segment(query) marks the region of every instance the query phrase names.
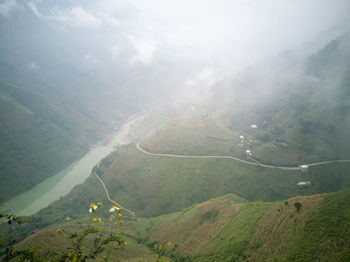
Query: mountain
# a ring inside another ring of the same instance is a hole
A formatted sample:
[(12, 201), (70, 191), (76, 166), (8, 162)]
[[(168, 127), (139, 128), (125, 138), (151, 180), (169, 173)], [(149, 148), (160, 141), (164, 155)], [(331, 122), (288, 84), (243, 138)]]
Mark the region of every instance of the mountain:
[[(234, 159), (206, 158), (187, 158), (151, 156), (143, 152), (134, 144), (121, 147), (102, 161), (92, 172), (89, 178), (81, 185), (76, 186), (68, 195), (53, 203), (33, 216), (33, 221), (43, 226), (58, 223), (68, 216), (75, 219), (87, 217), (86, 203), (99, 201), (105, 205), (109, 204), (105, 191), (95, 173), (103, 180), (111, 198), (134, 212), (141, 217), (151, 217), (180, 210), (187, 207), (225, 194), (232, 193), (250, 201), (278, 201), (295, 196), (338, 191), (350, 187), (348, 172), (350, 163), (331, 163), (323, 165), (310, 166), (308, 173), (303, 173), (298, 169), (299, 165), (311, 161), (318, 161), (319, 157), (300, 151), (294, 152), (291, 148), (286, 149), (285, 155), (274, 155), (267, 151), (270, 161), (283, 169), (259, 166), (254, 158), (246, 155), (245, 148), (239, 147), (239, 133), (235, 133), (221, 123), (210, 119), (203, 120), (200, 115), (177, 116), (172, 115), (168, 122), (150, 132), (148, 136), (140, 140), (139, 145), (148, 152), (184, 155), (207, 155), (230, 156), (238, 158), (248, 162), (248, 164)], [(307, 187), (296, 186), (300, 181), (311, 181), (312, 185)], [(284, 166), (295, 166), (295, 170), (283, 170)], [(154, 116), (151, 115), (143, 121), (148, 124)], [(304, 158), (294, 165), (294, 161), (298, 161), (296, 155)]]
[[(20, 238), (45, 227), (60, 224), (68, 216), (78, 224), (85, 224), (89, 216), (87, 204), (100, 201), (104, 207), (112, 205), (107, 196), (134, 212), (141, 221), (126, 227), (129, 237), (179, 261), (229, 261), (233, 260), (252, 261), (299, 261), (347, 261), (348, 257), (349, 190), (350, 186), (349, 165), (350, 156), (350, 146), (347, 138), (350, 128), (348, 113), (350, 109), (349, 92), (349, 34), (336, 39), (321, 50), (304, 60), (293, 60), (288, 53), (270, 61), (264, 61), (248, 69), (235, 77), (229, 77), (214, 87), (209, 98), (170, 110), (164, 117), (156, 110), (146, 118), (140, 128), (130, 135), (138, 136), (138, 143), (120, 146), (94, 168), (89, 178), (82, 184), (77, 186), (68, 194), (31, 217), (32, 223), (17, 230), (7, 230), (8, 238), (13, 234)], [(68, 95), (67, 89), (59, 91), (62, 82), (47, 93), (39, 91), (44, 85), (38, 87), (9, 84), (3, 81), (1, 95), (2, 106), (5, 113), (2, 117), (4, 139), (4, 159), (11, 150), (30, 152), (21, 159), (15, 155), (24, 167), (20, 173), (32, 162), (48, 158), (44, 153), (46, 144), (37, 138), (45, 138), (45, 134), (55, 134), (55, 140), (48, 136), (47, 141), (59, 142), (55, 153), (58, 160), (84, 148), (86, 142), (97, 138), (96, 128), (114, 118), (122, 119), (125, 114), (118, 115), (120, 104), (99, 121), (97, 116), (107, 108), (111, 108), (121, 89), (108, 96), (108, 101), (104, 104), (102, 99), (109, 91), (107, 84), (96, 97), (91, 85), (85, 93), (73, 88), (76, 96), (63, 106), (61, 98)], [(163, 246), (175, 242), (173, 251), (161, 251), (159, 244)], [(28, 144), (20, 143), (23, 149), (12, 146), (21, 140), (21, 134), (24, 141), (34, 141)], [(137, 103), (126, 107), (125, 112), (129, 113), (137, 109)], [(50, 231), (40, 233), (39, 238), (55, 235)], [(302, 172), (299, 165), (308, 165), (308, 172)], [(133, 220), (131, 213), (124, 212), (126, 220)], [(15, 132), (22, 129), (31, 131), (24, 134)], [(38, 159), (26, 159), (29, 155), (34, 158), (39, 151)], [(78, 67), (72, 66), (72, 76)], [(51, 169), (53, 161), (46, 160)], [(108, 219), (108, 212), (100, 218)], [(48, 129), (44, 134), (42, 126)], [(17, 135), (11, 139), (12, 132)]]
[(69, 106), (60, 104), (46, 96), (38, 93), (33, 90), (20, 88), (4, 81), (0, 81), (0, 109), (2, 113), (0, 117), (0, 130), (1, 138), (0, 165), (1, 173), (0, 177), (3, 182), (0, 187), (1, 193), (1, 197), (5, 200), (19, 193), (24, 192), (43, 180), (61, 170), (78, 158), (88, 150), (88, 144), (101, 139), (96, 123), (87, 118)]
[[(350, 121), (348, 114), (350, 109), (349, 82), (350, 37), (349, 32), (333, 40), (323, 48), (305, 59), (298, 59), (288, 52), (277, 57), (265, 60), (251, 67), (234, 77), (228, 78), (212, 89), (212, 98), (208, 100), (208, 112), (220, 114), (229, 124), (232, 129), (252, 135), (260, 141), (254, 148), (257, 157), (262, 161), (270, 161), (260, 154), (262, 150), (269, 150), (275, 155), (280, 154), (279, 145), (283, 142), (290, 148), (311, 153), (323, 159), (349, 159), (350, 155), (347, 133), (350, 129)], [(250, 128), (250, 124), (255, 124), (259, 127), (255, 129)], [(221, 100), (220, 104), (214, 103)]]
[(44, 20), (35, 15), (26, 1), (16, 1), (12, 17), (0, 15), (0, 31), (2, 36), (0, 43), (0, 105), (1, 109), (0, 124), (0, 177), (2, 182), (0, 186), (0, 198), (5, 201), (18, 194), (24, 192), (44, 180), (67, 167), (86, 153), (90, 145), (100, 141), (113, 131), (112, 120), (118, 126), (130, 115), (140, 110), (137, 104), (133, 102), (132, 94), (128, 95), (122, 87), (113, 80), (98, 73), (90, 66), (94, 63), (83, 59), (85, 55), (81, 43), (73, 33), (69, 34), (53, 27)]

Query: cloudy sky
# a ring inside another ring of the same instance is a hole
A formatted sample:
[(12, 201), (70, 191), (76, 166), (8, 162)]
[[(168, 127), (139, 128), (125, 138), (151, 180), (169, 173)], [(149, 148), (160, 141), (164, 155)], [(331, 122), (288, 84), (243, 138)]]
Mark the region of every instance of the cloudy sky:
[[(151, 67), (159, 61), (165, 61), (188, 67), (195, 68), (194, 72), (184, 77), (183, 84), (188, 87), (213, 82), (225, 74), (241, 70), (259, 60), (290, 50), (310, 53), (320, 48), (333, 38), (350, 29), (350, 1), (346, 0), (201, 0), (99, 0), (81, 1), (1, 0), (0, 5), (1, 21), (10, 21), (16, 19), (16, 13), (20, 10), (27, 10), (56, 31), (67, 32), (87, 41), (97, 35), (101, 39), (94, 43), (94, 48), (107, 53), (113, 61), (123, 61), (124, 65), (130, 68), (137, 67)], [(82, 57), (92, 65), (98, 66), (102, 59), (97, 51), (84, 53)]]

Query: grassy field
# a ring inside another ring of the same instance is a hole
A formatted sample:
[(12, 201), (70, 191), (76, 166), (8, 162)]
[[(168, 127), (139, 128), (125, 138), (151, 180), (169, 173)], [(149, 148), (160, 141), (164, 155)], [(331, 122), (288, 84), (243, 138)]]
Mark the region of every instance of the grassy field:
[[(160, 256), (166, 261), (195, 261), (199, 262), (222, 261), (348, 261), (350, 248), (350, 233), (349, 229), (350, 213), (350, 190), (346, 190), (335, 193), (306, 196), (299, 196), (276, 202), (264, 202), (260, 201), (250, 202), (233, 194), (229, 194), (195, 205), (186, 208), (181, 211), (138, 221), (125, 220), (121, 230), (126, 238), (128, 245), (112, 251), (110, 261), (155, 261)], [(58, 224), (35, 233), (17, 245), (18, 250), (39, 245), (37, 252), (65, 250), (70, 247), (70, 240), (63, 236), (57, 234), (57, 227), (66, 232), (78, 232), (87, 227), (86, 220), (73, 219), (71, 224)], [(89, 239), (84, 246), (88, 248), (93, 243)], [(103, 254), (95, 261), (102, 261)], [(109, 230), (107, 224), (104, 230)]]
[(133, 144), (118, 151), (114, 156), (113, 162), (106, 168), (101, 176), (107, 184), (113, 198), (118, 200), (137, 212), (141, 216), (152, 216), (182, 209), (195, 203), (199, 203), (227, 193), (234, 193), (250, 200), (272, 200), (281, 199), (298, 194), (296, 183), (304, 178), (299, 171), (289, 171), (270, 169), (252, 166), (226, 159), (179, 159), (148, 156), (137, 150)]
[(246, 247), (249, 240), (252, 236), (256, 222), (263, 213), (274, 204), (257, 202), (250, 203), (234, 195), (229, 194), (186, 209), (181, 212), (171, 214), (147, 220), (136, 225), (139, 235), (148, 236), (144, 239), (150, 243), (157, 243), (164, 246), (170, 242), (174, 245), (172, 257), (191, 257), (190, 261), (231, 261), (237, 259)]
[[(132, 210), (140, 217), (150, 217), (177, 211), (197, 203), (226, 194), (233, 193), (251, 201), (272, 201), (281, 200), (295, 196), (337, 191), (350, 187), (349, 163), (340, 163), (311, 167), (308, 173), (302, 173), (298, 171), (289, 171), (252, 166), (229, 159), (184, 159), (152, 156), (146, 155), (139, 151), (134, 144), (119, 148), (103, 160), (98, 174), (104, 181), (109, 191), (111, 198)], [(198, 118), (192, 119), (180, 117), (176, 117), (160, 129), (159, 133), (141, 140), (142, 145), (152, 151), (179, 153), (187, 146), (187, 154), (199, 154), (203, 153), (224, 154), (239, 151), (231, 150), (233, 142), (226, 142), (223, 138), (239, 138), (223, 127), (206, 119), (208, 128), (196, 127)], [(108, 204), (103, 188), (97, 178), (93, 175), (88, 178), (84, 184), (78, 186), (69, 194), (40, 212), (35, 217), (46, 224), (58, 222), (63, 213), (73, 217), (86, 216), (86, 210), (84, 206), (86, 202), (100, 201)], [(312, 186), (304, 188), (299, 188), (295, 185), (301, 181), (312, 181)], [(217, 129), (222, 130), (215, 135), (222, 139), (213, 139), (208, 135), (215, 133)], [(167, 134), (163, 129), (173, 133), (172, 139), (167, 139)], [(180, 134), (184, 134), (184, 143), (176, 143), (182, 139)], [(201, 143), (195, 143), (197, 138), (201, 138)], [(159, 138), (164, 143), (157, 143)]]
[[(284, 119), (283, 116), (276, 113), (276, 117), (267, 123), (259, 125), (259, 128), (253, 129), (248, 126), (237, 126), (228, 128), (226, 122), (213, 119), (209, 117), (203, 117), (199, 112), (196, 114), (168, 117), (169, 120), (164, 124), (150, 132), (148, 136), (142, 139), (142, 146), (149, 151), (156, 153), (161, 153), (199, 155), (226, 155), (238, 157), (244, 159), (248, 159), (245, 152), (246, 149), (251, 149), (254, 158), (260, 162), (267, 164), (286, 166), (297, 166), (302, 164), (328, 160), (332, 160), (341, 158), (346, 159), (347, 155), (338, 155), (334, 153), (336, 146), (330, 147), (332, 143), (331, 139), (324, 130), (320, 130), (315, 136), (312, 132), (302, 132), (300, 123), (296, 123), (296, 120), (292, 117)], [(246, 138), (244, 146), (239, 146), (241, 134)], [(304, 119), (309, 119), (305, 115)], [(317, 114), (312, 117), (316, 118)], [(335, 145), (337, 141), (333, 141)]]
[(216, 123), (210, 120), (197, 117), (182, 116), (172, 118), (169, 122), (153, 131), (149, 137), (142, 139), (142, 145), (153, 152), (183, 154), (197, 154), (201, 155), (216, 154), (225, 154), (229, 155), (231, 151), (238, 151), (239, 136), (232, 132), (220, 123)]
[[(77, 220), (88, 216), (87, 203), (102, 202), (107, 212), (111, 205), (100, 182), (94, 175), (96, 171), (105, 183), (111, 198), (136, 213), (138, 217), (148, 218), (188, 209), (180, 216), (184, 218), (198, 212), (194, 219), (184, 220), (180, 223), (188, 229), (195, 230), (183, 231), (184, 236), (176, 238), (176, 242), (192, 243), (196, 238), (203, 239), (203, 243), (191, 248), (194, 253), (187, 253), (185, 245), (180, 248), (185, 256), (194, 255), (202, 258), (201, 250), (214, 248), (227, 255), (232, 253), (250, 257), (249, 250), (260, 247), (260, 244), (250, 245), (247, 241), (252, 238), (259, 244), (258, 237), (253, 238), (255, 230), (240, 232), (241, 228), (255, 228), (259, 219), (271, 205), (270, 201), (280, 201), (297, 196), (305, 196), (320, 193), (334, 192), (344, 189), (350, 188), (349, 163), (339, 163), (310, 167), (308, 173), (258, 167), (227, 159), (191, 159), (149, 156), (139, 151), (134, 143), (119, 148), (103, 160), (100, 165), (83, 184), (77, 186), (66, 196), (55, 202), (31, 218), (34, 224), (20, 230), (22, 236), (36, 228), (62, 223), (67, 215)], [(197, 126), (198, 118), (171, 117), (171, 121), (164, 125), (149, 136), (141, 140), (141, 144), (152, 152), (184, 153), (183, 148), (188, 148), (187, 154), (240, 154), (238, 145), (237, 152), (232, 143), (225, 140), (231, 137), (232, 141), (240, 137), (217, 123), (205, 119), (205, 125)], [(205, 214), (206, 208), (192, 206), (231, 193), (236, 195), (235, 199), (245, 199), (253, 202), (230, 207), (223, 203), (231, 197), (224, 197), (222, 203), (218, 204), (207, 203), (203, 205), (212, 210), (212, 214)], [(215, 218), (219, 212), (222, 216), (221, 224), (211, 229), (199, 227), (191, 222), (203, 219), (201, 225), (206, 226), (206, 215)], [(171, 220), (164, 219), (157, 227), (165, 229), (170, 226), (169, 232), (179, 232), (179, 228), (171, 226)], [(228, 229), (232, 226), (229, 236), (239, 231), (239, 235), (232, 239), (223, 233), (218, 235), (217, 231), (224, 232), (223, 226)], [(300, 188), (296, 184), (301, 181), (312, 181), (311, 187)], [(291, 226), (303, 213), (303, 209), (300, 213), (293, 214), (294, 218), (289, 221)], [(267, 252), (277, 257), (285, 253), (276, 248), (275, 253)], [(165, 130), (173, 130), (173, 137), (169, 139)], [(160, 240), (167, 236), (153, 232)], [(209, 259), (221, 259), (218, 252)], [(292, 202), (288, 207), (291, 213), (295, 209)], [(234, 216), (236, 222), (232, 224), (228, 222)], [(236, 243), (234, 252), (228, 247)], [(184, 133), (184, 143), (178, 143), (181, 138)], [(196, 237), (188, 235), (196, 231)], [(202, 232), (211, 232), (206, 237)], [(197, 143), (197, 138), (201, 138), (201, 143)], [(125, 213), (125, 216), (130, 218), (130, 214)], [(307, 203), (300, 202), (304, 207)], [(163, 142), (158, 144), (158, 138)], [(215, 206), (221, 208), (215, 211)], [(214, 133), (216, 139), (211, 138)], [(248, 253), (243, 255), (243, 250)], [(281, 246), (281, 250), (287, 249)]]
[[(19, 243), (16, 247), (18, 250), (36, 247), (36, 252), (42, 254), (47, 254), (55, 252), (64, 252), (72, 248), (72, 239), (69, 239), (68, 234), (75, 232), (81, 232), (88, 227), (86, 224), (74, 224), (72, 225), (62, 225), (59, 227), (64, 233), (61, 235), (57, 233), (57, 229), (53, 228), (39, 231), (23, 241)], [(128, 245), (119, 247), (116, 250), (114, 245), (109, 244), (102, 253), (97, 256), (98, 257), (92, 261), (105, 261), (103, 257), (109, 255), (109, 261), (132, 262), (137, 262), (156, 261), (159, 255), (146, 246), (139, 244), (132, 238), (125, 236), (125, 239)], [(93, 235), (84, 241), (84, 252), (89, 252), (87, 251), (93, 247), (94, 236)], [(170, 261), (167, 257), (163, 257), (163, 262)], [(96, 237), (103, 237), (103, 233), (99, 233)], [(104, 229), (108, 231), (108, 227)]]
[(247, 202), (232, 195), (228, 195), (191, 207), (179, 212), (150, 219), (133, 225), (134, 234), (150, 246), (155, 244), (164, 246), (170, 242), (173, 246), (172, 252), (165, 253), (176, 261), (348, 261), (350, 246), (349, 230), (350, 190), (337, 193), (295, 197), (281, 202)]
[[(247, 261), (254, 261), (261, 260), (266, 261), (274, 259), (272, 258), (282, 257), (289, 253), (292, 246), (294, 246), (298, 242), (305, 227), (306, 219), (319, 204), (324, 196), (322, 195), (312, 195), (314, 196), (302, 197), (296, 197), (277, 204), (265, 213), (260, 220), (256, 231), (245, 253), (248, 258)], [(294, 205), (298, 201), (302, 206), (299, 213)]]

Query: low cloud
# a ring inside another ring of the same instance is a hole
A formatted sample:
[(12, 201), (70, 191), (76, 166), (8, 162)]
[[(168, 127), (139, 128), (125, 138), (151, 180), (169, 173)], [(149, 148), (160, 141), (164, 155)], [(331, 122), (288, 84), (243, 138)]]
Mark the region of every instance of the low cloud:
[(224, 75), (222, 72), (219, 72), (209, 67), (205, 67), (202, 69), (197, 73), (193, 75), (193, 76), (186, 79), (183, 84), (184, 88), (184, 97), (198, 99), (196, 100), (205, 98), (209, 91), (211, 87), (219, 81), (223, 79)]
[(89, 68), (96, 68), (100, 65), (99, 60), (95, 57), (88, 54), (85, 54), (84, 59), (84, 65)]
[(17, 4), (16, 0), (8, 0), (4, 1), (4, 2), (0, 4), (0, 15), (4, 17), (10, 17), (10, 14), (13, 9), (17, 6)]
[(211, 68), (207, 67), (204, 68), (192, 78), (186, 80), (184, 84), (184, 85), (188, 87), (199, 86), (205, 87), (210, 86), (217, 82), (218, 81), (222, 78), (221, 74), (220, 74)]
[(114, 26), (120, 26), (122, 23), (116, 18), (106, 13), (100, 13), (100, 15), (106, 23)]
[(132, 45), (133, 48), (136, 53), (129, 60), (129, 64), (133, 65), (137, 63), (150, 64), (153, 59), (155, 51), (156, 51), (156, 45), (155, 41), (150, 40), (138, 39), (135, 37), (129, 34), (125, 34)]
[(122, 52), (122, 48), (118, 45), (115, 45), (110, 47), (110, 51), (113, 57), (114, 58), (118, 57), (121, 53)]
[(33, 61), (31, 61), (31, 62), (27, 64), (27, 68), (30, 70), (34, 70), (38, 69), (38, 67), (37, 62)]
[(102, 24), (100, 20), (96, 17), (79, 6), (65, 9), (52, 9), (50, 15), (45, 15), (39, 12), (37, 5), (33, 2), (28, 4), (32, 11), (39, 17), (43, 19), (59, 22), (60, 23), (67, 27), (77, 28), (90, 27), (97, 27)]

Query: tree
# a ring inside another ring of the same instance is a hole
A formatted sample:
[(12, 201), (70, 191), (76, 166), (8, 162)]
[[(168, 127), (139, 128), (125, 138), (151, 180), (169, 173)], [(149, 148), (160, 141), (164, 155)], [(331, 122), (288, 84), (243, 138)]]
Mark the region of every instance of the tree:
[(299, 212), (302, 206), (303, 205), (299, 202), (295, 202), (294, 205), (297, 211)]

